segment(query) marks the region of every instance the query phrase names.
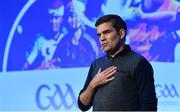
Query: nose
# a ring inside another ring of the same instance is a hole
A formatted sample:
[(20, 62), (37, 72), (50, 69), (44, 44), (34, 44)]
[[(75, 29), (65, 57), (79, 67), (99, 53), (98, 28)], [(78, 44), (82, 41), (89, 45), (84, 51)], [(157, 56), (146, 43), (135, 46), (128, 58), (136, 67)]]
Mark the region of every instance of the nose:
[(100, 41), (104, 41), (106, 39), (104, 35), (102, 33), (100, 36)]
[(52, 23), (55, 23), (56, 22), (56, 18), (53, 17), (52, 19)]

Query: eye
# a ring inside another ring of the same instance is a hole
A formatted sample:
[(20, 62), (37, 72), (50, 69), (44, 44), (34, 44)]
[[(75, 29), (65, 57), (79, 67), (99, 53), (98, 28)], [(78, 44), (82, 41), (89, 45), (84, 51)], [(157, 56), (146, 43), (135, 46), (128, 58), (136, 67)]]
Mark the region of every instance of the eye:
[(102, 33), (105, 35), (107, 35), (111, 33), (113, 31), (110, 30), (106, 30)]
[(109, 33), (113, 32), (113, 30), (107, 30), (107, 33)]
[(102, 35), (98, 33), (97, 36), (100, 37)]

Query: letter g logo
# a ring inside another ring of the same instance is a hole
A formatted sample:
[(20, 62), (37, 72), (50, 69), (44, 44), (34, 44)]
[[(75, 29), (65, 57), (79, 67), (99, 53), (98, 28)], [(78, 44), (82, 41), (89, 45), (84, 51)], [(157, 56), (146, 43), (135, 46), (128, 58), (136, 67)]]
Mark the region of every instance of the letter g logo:
[(180, 97), (178, 92), (173, 84), (168, 85), (166, 84), (160, 85), (162, 84), (158, 84), (156, 85), (157, 95), (158, 98), (164, 97), (165, 98), (169, 97), (174, 98), (179, 98)]
[[(38, 107), (42, 110), (46, 110), (50, 108), (51, 107), (55, 109), (56, 110), (60, 109), (63, 105), (65, 109), (70, 110), (73, 106), (74, 104), (77, 109), (77, 107), (76, 98), (72, 88), (69, 84), (65, 84), (66, 88), (66, 91), (65, 89), (61, 89), (59, 85), (55, 84), (54, 83), (55, 91), (49, 87), (50, 86), (43, 84), (45, 85), (41, 85), (37, 90), (36, 95), (36, 103)], [(68, 102), (72, 101), (71, 102), (71, 103)]]

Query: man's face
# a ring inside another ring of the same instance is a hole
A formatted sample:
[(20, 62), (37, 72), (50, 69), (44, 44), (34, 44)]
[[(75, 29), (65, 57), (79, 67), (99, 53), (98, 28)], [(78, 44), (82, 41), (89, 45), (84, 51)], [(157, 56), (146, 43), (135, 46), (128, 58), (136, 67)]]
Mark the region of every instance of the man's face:
[(62, 16), (53, 16), (50, 18), (50, 22), (52, 26), (52, 30), (55, 32), (58, 32), (60, 28), (60, 26), (62, 22)]
[(71, 16), (69, 16), (68, 20), (67, 20), (70, 27), (71, 28), (78, 28), (80, 24), (80, 20), (79, 22), (78, 17), (76, 13), (74, 11)]
[(117, 48), (117, 47), (121, 46), (122, 42), (121, 44), (122, 39), (121, 41), (121, 37), (119, 33), (119, 31), (118, 33), (114, 27), (113, 27), (111, 22), (107, 22), (102, 24), (101, 23), (98, 27), (97, 25), (97, 34), (99, 37), (100, 42), (102, 46), (102, 49), (106, 52), (114, 52)]

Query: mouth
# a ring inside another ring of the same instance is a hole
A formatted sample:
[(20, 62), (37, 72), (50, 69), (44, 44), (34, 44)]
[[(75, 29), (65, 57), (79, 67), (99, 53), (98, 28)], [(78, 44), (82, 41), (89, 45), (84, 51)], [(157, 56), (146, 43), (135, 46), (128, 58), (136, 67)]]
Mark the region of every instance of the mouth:
[(101, 45), (103, 48), (107, 46), (109, 44), (105, 43), (102, 43)]

